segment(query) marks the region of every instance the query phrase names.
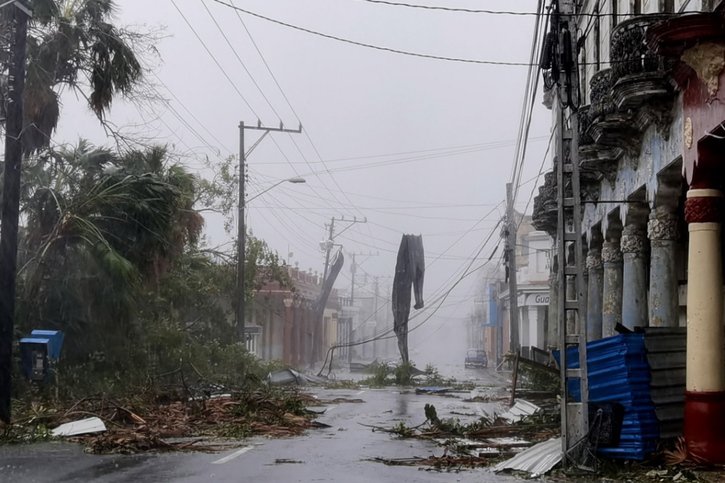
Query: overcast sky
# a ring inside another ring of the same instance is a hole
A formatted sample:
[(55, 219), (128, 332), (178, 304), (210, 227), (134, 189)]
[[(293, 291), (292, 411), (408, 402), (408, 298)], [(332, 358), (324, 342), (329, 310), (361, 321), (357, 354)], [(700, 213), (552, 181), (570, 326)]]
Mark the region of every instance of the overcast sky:
[[(331, 217), (367, 218), (368, 223), (355, 225), (337, 238), (346, 253), (366, 253), (358, 256), (360, 283), (367, 272), (369, 284), (355, 288), (358, 295), (370, 294), (373, 276), (378, 276), (385, 296), (394, 273), (395, 257), (402, 233), (422, 234), (427, 255), (425, 293), (429, 301), (450, 288), (502, 216), (506, 182), (510, 178), (527, 70), (524, 66), (493, 66), (409, 57), (325, 39), (240, 13), (241, 17), (290, 102), (294, 113), (265, 67), (235, 11), (212, 0), (174, 0), (231, 80), (227, 79), (170, 0), (118, 0), (117, 24), (139, 30), (165, 30), (155, 46), (159, 54), (145, 53), (154, 73), (149, 76), (168, 103), (158, 102), (152, 111), (116, 101), (109, 117), (118, 126), (142, 126), (143, 133), (183, 154), (185, 163), (194, 169), (238, 151), (238, 122), (271, 124), (295, 127), (299, 116), (306, 134), (289, 135), (275, 134), (264, 140), (249, 158), (249, 197), (282, 179), (304, 175), (307, 184), (282, 184), (248, 204), (249, 228), (285, 258), (292, 251), (291, 263), (322, 272), (324, 257), (319, 248)], [(440, 56), (497, 61), (528, 62), (535, 17), (457, 13), (386, 6), (358, 0), (224, 0), (250, 11), (298, 26), (366, 43)], [(413, 341), (430, 345), (443, 328), (462, 327), (478, 292), (477, 276), (470, 276), (458, 286)], [(56, 142), (73, 142), (81, 135), (98, 144), (111, 144), (82, 102), (66, 94)], [(531, 138), (522, 181), (537, 176), (549, 136), (550, 114), (542, 105), (539, 93), (531, 129)], [(535, 12), (536, 0), (414, 0), (420, 4)], [(211, 245), (230, 241), (219, 219), (209, 218), (205, 229)], [(535, 185), (532, 181), (521, 187), (516, 206), (523, 210)], [(473, 266), (488, 258), (499, 241), (497, 232)], [(348, 262), (335, 287), (349, 291), (350, 273)], [(236, 51), (236, 56), (203, 6), (207, 6)], [(247, 147), (259, 134), (248, 131)], [(499, 249), (491, 265), (501, 259)]]

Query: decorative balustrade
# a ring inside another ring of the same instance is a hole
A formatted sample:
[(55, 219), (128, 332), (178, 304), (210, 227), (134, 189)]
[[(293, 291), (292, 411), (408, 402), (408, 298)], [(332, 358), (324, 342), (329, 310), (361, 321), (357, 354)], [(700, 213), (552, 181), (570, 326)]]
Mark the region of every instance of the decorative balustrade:
[(643, 15), (622, 22), (613, 29), (611, 40), (611, 83), (614, 102), (618, 109), (628, 109), (642, 105), (650, 101), (671, 95), (673, 91), (668, 79), (674, 63), (669, 59), (654, 52), (647, 44), (647, 28), (669, 17), (661, 15)]
[(615, 105), (612, 99), (612, 88), (611, 69), (603, 69), (596, 73), (592, 78), (590, 82), (590, 96), (591, 100), (590, 109), (588, 115), (592, 123), (597, 121), (600, 118), (615, 112)]
[(558, 212), (557, 209), (557, 187), (556, 172), (552, 171), (544, 174), (544, 181), (543, 185), (539, 187), (539, 193), (534, 199), (532, 218), (532, 225), (538, 230), (546, 231), (550, 236), (554, 237), (556, 233)]

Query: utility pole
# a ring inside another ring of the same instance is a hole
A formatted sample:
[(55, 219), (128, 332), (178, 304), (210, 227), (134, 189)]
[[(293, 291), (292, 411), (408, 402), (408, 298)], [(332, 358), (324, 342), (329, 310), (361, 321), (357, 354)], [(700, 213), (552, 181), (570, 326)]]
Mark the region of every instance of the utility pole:
[[(239, 184), (237, 262), (237, 272), (236, 289), (238, 302), (236, 315), (237, 333), (242, 342), (246, 347), (245, 320), (246, 303), (245, 298), (245, 261), (246, 239), (245, 214), (246, 159), (265, 137), (272, 132), (293, 133), (302, 133), (302, 128), (301, 124), (297, 129), (286, 129), (280, 121), (280, 127), (263, 127), (260, 120), (256, 125), (246, 125), (241, 121), (239, 125)], [(245, 130), (253, 130), (262, 131), (262, 136), (251, 146), (249, 150), (245, 151)]]
[[(323, 275), (323, 281), (326, 280), (329, 268), (329, 266), (331, 251), (334, 246), (334, 239), (349, 229), (356, 224), (361, 223), (367, 223), (367, 218), (359, 219), (356, 216), (351, 219), (343, 216), (338, 218), (332, 216), (329, 229), (328, 239), (324, 242), (324, 247), (326, 251), (326, 257)], [(335, 233), (335, 224), (336, 220), (342, 223), (348, 223), (348, 226), (338, 233)]]
[[(351, 287), (350, 306), (354, 308), (354, 301), (355, 285), (357, 268), (356, 257), (359, 255), (368, 256), (376, 256), (380, 253), (351, 253), (352, 260), (351, 269)], [(349, 340), (346, 342), (351, 343), (352, 341), (352, 328), (351, 328)], [(352, 352), (348, 351), (348, 363), (351, 362), (351, 353)], [(377, 295), (376, 293), (375, 303), (377, 304)]]
[(518, 228), (515, 216), (513, 197), (513, 188), (512, 183), (507, 183), (506, 188), (507, 205), (506, 226), (506, 257), (508, 272), (509, 302), (510, 334), (509, 351), (514, 354), (518, 354), (520, 348), (517, 287), (516, 245)]
[[(585, 294), (584, 277), (583, 243), (581, 230), (582, 212), (578, 147), (578, 108), (580, 104), (578, 66), (576, 4), (575, 0), (559, 0), (551, 10), (551, 31), (545, 47), (541, 66), (543, 70), (551, 69), (552, 88), (557, 95), (556, 112), (556, 148), (555, 169), (557, 180), (557, 198), (558, 210), (556, 246), (557, 250), (557, 269), (559, 348), (560, 352), (561, 407), (562, 461), (565, 468), (588, 456), (581, 449), (589, 430), (588, 413), (587, 336), (587, 324), (583, 318)], [(578, 349), (579, 368), (570, 370), (567, 360), (567, 350), (570, 346)], [(569, 390), (569, 381), (578, 381), (580, 385), (580, 397), (573, 396)], [(573, 283), (575, 291), (573, 300), (567, 294), (567, 280)], [(572, 315), (572, 324), (567, 324), (568, 315)]]
[(333, 238), (334, 240), (335, 220), (334, 216), (330, 221), (328, 238), (325, 245), (326, 251), (325, 265), (324, 266), (322, 281), (324, 282), (327, 278), (327, 274), (328, 274), (331, 251), (334, 245)]
[(0, 420), (9, 424), (11, 420), (12, 358), (13, 337), (14, 333), (19, 207), (22, 156), (23, 106), (23, 95), (25, 84), (25, 69), (28, 20), (32, 13), (24, 2), (16, 1), (8, 7), (14, 11), (10, 15), (13, 25), (13, 40), (9, 72), (7, 114), (6, 123), (4, 183), (2, 197), (1, 229), (0, 240)]
[[(332, 216), (329, 227), (328, 239), (320, 244), (325, 249), (326, 253), (325, 262), (322, 280), (324, 284), (328, 276), (331, 252), (333, 247), (335, 246), (334, 239), (338, 236), (346, 231), (356, 224), (361, 223), (367, 223), (367, 218), (359, 219), (353, 217), (352, 219), (342, 216), (338, 218)], [(321, 307), (319, 311), (320, 315), (319, 320), (313, 320), (313, 330), (315, 333), (313, 336), (313, 345), (316, 340), (316, 333), (324, 322), (324, 307)], [(335, 233), (335, 221), (343, 223), (349, 223), (346, 227), (338, 233)], [(348, 339), (350, 339), (352, 331), (352, 323), (350, 323)], [(351, 357), (351, 348), (348, 346), (348, 362)], [(313, 346), (313, 352), (316, 350)], [(323, 303), (326, 301), (319, 301)]]
[(354, 305), (354, 295), (356, 276), (357, 269), (356, 256), (365, 256), (370, 257), (380, 255), (377, 253), (367, 252), (369, 253), (351, 253), (352, 260), (351, 269), (351, 305), (355, 306)]

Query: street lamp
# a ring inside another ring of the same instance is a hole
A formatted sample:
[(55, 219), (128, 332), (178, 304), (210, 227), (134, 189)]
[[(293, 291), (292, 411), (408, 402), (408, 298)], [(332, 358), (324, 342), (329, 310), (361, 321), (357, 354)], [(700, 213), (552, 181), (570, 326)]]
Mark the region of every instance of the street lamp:
[(291, 177), (293, 178), (284, 179), (277, 182), (246, 200), (245, 203), (247, 203), (266, 193), (272, 189), (286, 182), (297, 184), (306, 183), (306, 179), (301, 177)]
[(281, 180), (273, 184), (267, 188), (251, 197), (250, 199), (245, 201), (244, 187), (245, 183), (243, 176), (240, 180), (240, 192), (238, 216), (238, 235), (237, 278), (236, 286), (238, 301), (236, 317), (237, 321), (237, 332), (243, 343), (246, 345), (245, 328), (245, 290), (245, 247), (246, 235), (244, 219), (246, 203), (255, 199), (276, 187), (287, 182), (295, 184), (306, 183), (306, 179), (298, 176)]

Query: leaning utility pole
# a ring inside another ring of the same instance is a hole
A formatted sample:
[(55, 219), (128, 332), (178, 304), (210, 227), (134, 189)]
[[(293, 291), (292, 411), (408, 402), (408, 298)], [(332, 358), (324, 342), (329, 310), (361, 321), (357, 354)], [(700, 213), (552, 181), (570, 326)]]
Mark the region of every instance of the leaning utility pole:
[[(350, 228), (354, 225), (360, 223), (367, 223), (367, 218), (359, 219), (356, 216), (350, 219), (343, 216), (339, 218), (332, 217), (329, 227), (328, 239), (323, 243), (326, 251), (326, 257), (322, 281), (326, 280), (328, 274), (331, 251), (334, 246), (334, 238)], [(337, 221), (344, 223), (348, 223), (350, 224), (337, 234), (335, 232), (335, 222)]]
[[(367, 218), (359, 220), (355, 217), (350, 219), (343, 216), (338, 218), (332, 216), (329, 227), (328, 239), (321, 243), (326, 252), (325, 262), (322, 281), (323, 285), (327, 279), (329, 270), (330, 258), (332, 249), (335, 245), (334, 240), (336, 236), (338, 236), (356, 224), (361, 223), (367, 223)], [(317, 302), (323, 305), (318, 308), (318, 315), (313, 322), (313, 355), (318, 348), (315, 346), (317, 333), (324, 322), (324, 306), (327, 300), (321, 300)], [(350, 223), (343, 230), (336, 234), (335, 231), (335, 224), (336, 220), (342, 223)], [(348, 346), (348, 360), (350, 356), (350, 349)], [(352, 330), (352, 326), (350, 326), (350, 335)]]
[(506, 226), (506, 238), (505, 242), (506, 248), (506, 257), (508, 273), (509, 299), (510, 337), (510, 342), (509, 351), (513, 354), (518, 354), (520, 348), (517, 287), (516, 247), (518, 226), (515, 217), (512, 183), (507, 183), (506, 188), (507, 205)]
[(11, 423), (12, 352), (14, 325), (17, 261), (19, 207), (22, 156), (23, 106), (23, 95), (25, 84), (25, 74), (27, 31), (28, 20), (32, 13), (24, 2), (16, 0), (10, 7), (13, 11), (9, 16), (12, 20), (14, 33), (12, 40), (11, 62), (9, 66), (8, 99), (7, 105), (4, 181), (2, 201), (0, 244), (0, 420)]
[[(245, 214), (246, 159), (265, 137), (272, 132), (295, 133), (302, 133), (302, 128), (301, 124), (297, 129), (285, 129), (282, 123), (277, 127), (264, 127), (259, 120), (257, 125), (246, 125), (241, 121), (239, 125), (239, 156), (240, 160), (239, 171), (238, 227), (237, 258), (237, 270), (236, 289), (238, 301), (236, 315), (237, 335), (246, 347), (245, 320), (246, 303), (245, 298), (245, 261), (246, 239)], [(249, 150), (245, 151), (245, 130), (255, 130), (262, 131), (262, 136), (251, 146)]]

